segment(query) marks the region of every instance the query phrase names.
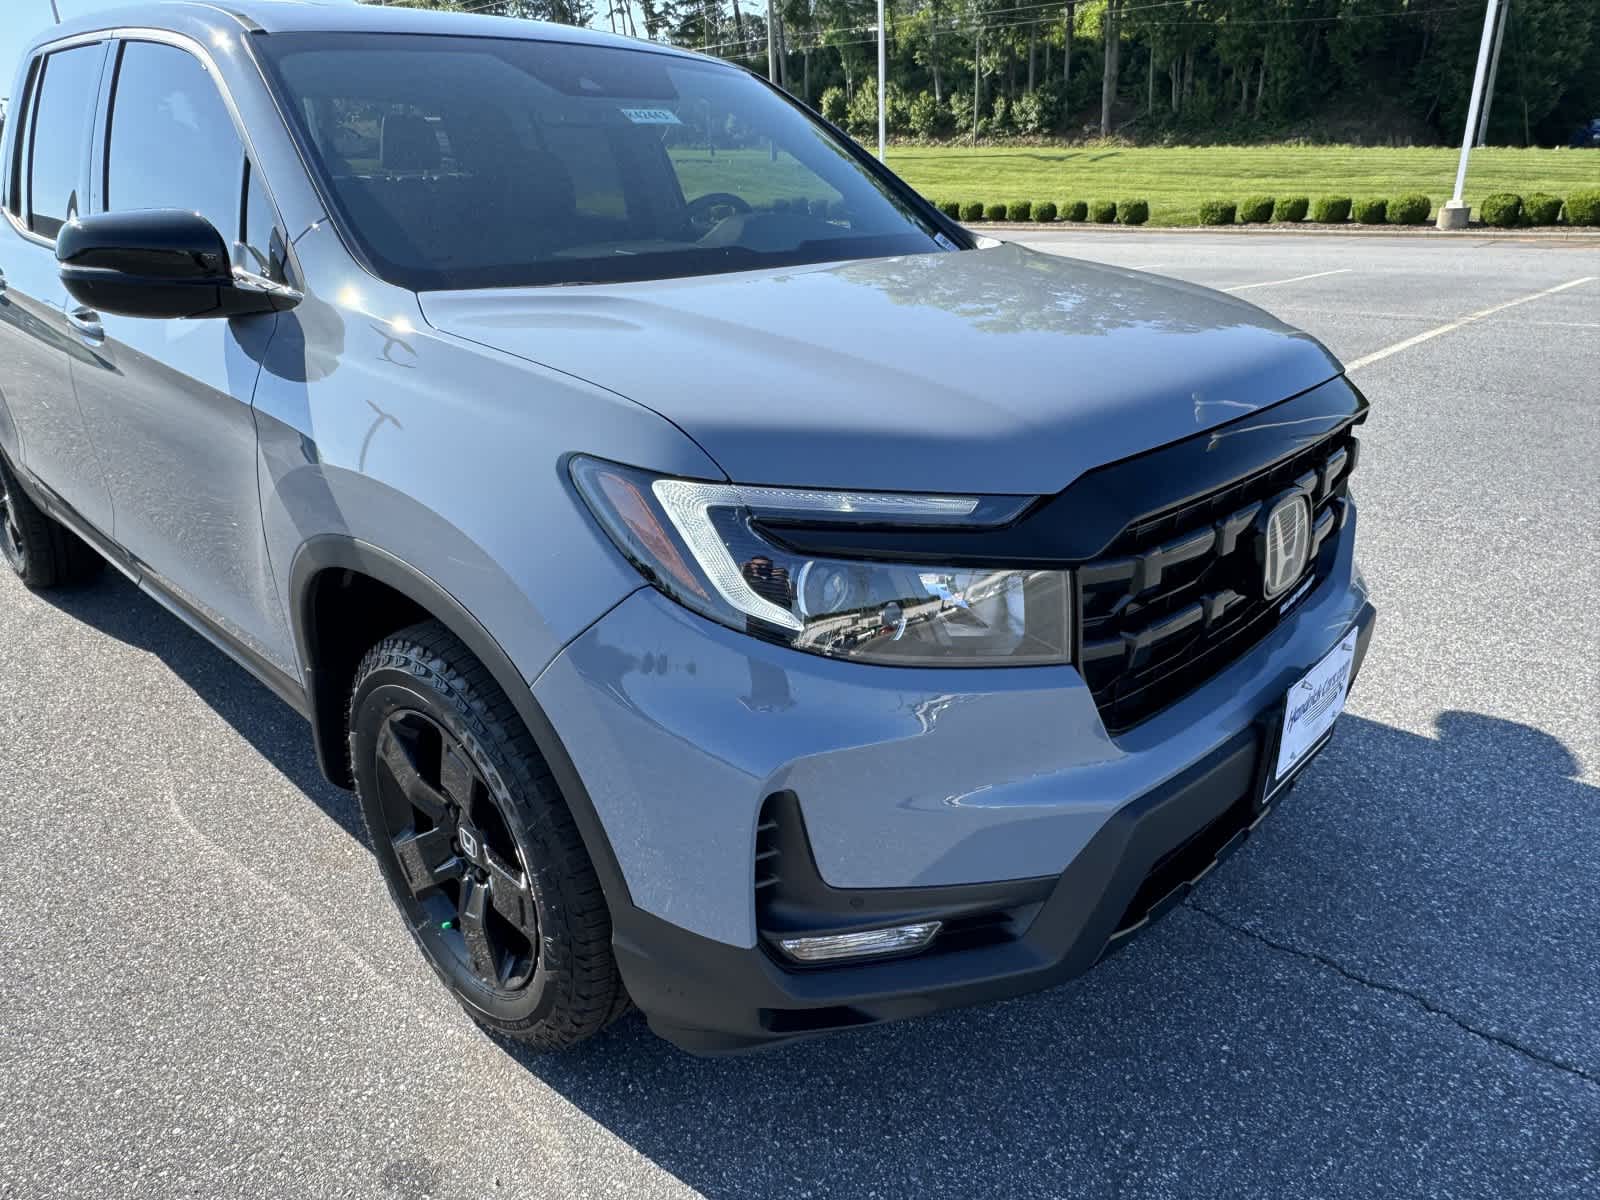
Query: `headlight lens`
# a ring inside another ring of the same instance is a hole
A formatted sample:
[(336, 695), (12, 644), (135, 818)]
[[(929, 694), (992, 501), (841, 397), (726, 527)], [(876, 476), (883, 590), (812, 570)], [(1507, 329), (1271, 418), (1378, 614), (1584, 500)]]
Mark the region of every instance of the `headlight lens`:
[(579, 491), (616, 544), (659, 588), (681, 603), (726, 625), (815, 653), (864, 661), (904, 665), (992, 666), (1061, 663), (1071, 660), (1071, 590), (1069, 573), (1055, 570), (961, 567), (812, 557), (789, 550), (762, 528), (762, 522), (847, 523), (916, 528), (999, 525), (1017, 515), (1032, 498), (850, 493), (742, 486), (660, 477), (604, 461), (577, 456), (570, 470)]

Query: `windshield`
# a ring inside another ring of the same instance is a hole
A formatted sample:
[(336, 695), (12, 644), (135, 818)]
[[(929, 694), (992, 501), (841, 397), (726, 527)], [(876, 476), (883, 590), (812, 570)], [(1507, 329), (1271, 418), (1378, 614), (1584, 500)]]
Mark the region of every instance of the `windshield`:
[(341, 227), (382, 277), (415, 290), (601, 282), (659, 278), (955, 249), (955, 245), (822, 125), (746, 72), (712, 62), (628, 49), (511, 39), (368, 34), (286, 34), (258, 40)]

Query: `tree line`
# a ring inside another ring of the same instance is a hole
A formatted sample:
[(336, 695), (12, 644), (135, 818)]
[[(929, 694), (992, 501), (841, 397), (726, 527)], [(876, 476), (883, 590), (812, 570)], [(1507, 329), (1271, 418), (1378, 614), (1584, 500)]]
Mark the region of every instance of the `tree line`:
[[(892, 134), (927, 139), (1116, 135), (1142, 141), (1241, 142), (1300, 137), (1310, 140), (1424, 144), (1459, 140), (1465, 120), (1482, 29), (1482, 0), (915, 0), (886, 0), (887, 110)], [(416, 7), (449, 8), (611, 28), (727, 58), (765, 74), (830, 118), (864, 135), (876, 130), (876, 0), (772, 0), (770, 11), (759, 0), (387, 0)], [(1600, 0), (1509, 0), (1486, 136), (1493, 145), (1562, 144), (1583, 121), (1600, 116)]]

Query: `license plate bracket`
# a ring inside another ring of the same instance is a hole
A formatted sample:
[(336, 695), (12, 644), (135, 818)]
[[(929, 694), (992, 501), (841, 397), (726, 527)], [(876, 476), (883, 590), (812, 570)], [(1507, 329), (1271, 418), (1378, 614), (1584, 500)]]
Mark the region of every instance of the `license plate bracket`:
[(1282, 701), (1269, 710), (1266, 718), (1268, 735), (1264, 740), (1258, 807), (1264, 808), (1293, 780), (1327, 743), (1346, 703), (1359, 640), (1359, 628), (1352, 627), (1317, 663), (1289, 686)]

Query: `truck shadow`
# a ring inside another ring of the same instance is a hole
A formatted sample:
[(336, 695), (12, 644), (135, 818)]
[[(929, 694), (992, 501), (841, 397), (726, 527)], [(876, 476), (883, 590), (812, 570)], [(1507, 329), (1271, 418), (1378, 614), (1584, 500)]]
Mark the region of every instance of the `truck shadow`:
[[(1426, 737), (1347, 713), (1332, 744), (1270, 821), (1169, 918), (1086, 977), (1040, 995), (730, 1059), (696, 1060), (659, 1041), (634, 1014), (576, 1053), (547, 1056), (501, 1042), (509, 1064), (543, 1082), (638, 1153), (708, 1197), (1063, 1195), (1574, 1195), (1600, 1171), (1600, 1051), (1588, 1016), (1600, 1008), (1600, 910), (1593, 869), (1600, 797), (1562, 742), (1535, 727), (1477, 714), (1446, 711)], [(60, 610), (155, 656), (350, 835), (363, 840), (354, 798), (320, 779), (303, 721), (212, 647), (119, 577), (50, 596)]]
[[(1512, 1195), (1523, 1188), (1549, 1195), (1600, 1167), (1593, 1137), (1600, 1052), (1582, 1015), (1600, 1001), (1600, 905), (1588, 899), (1561, 941), (1529, 936), (1528, 926), (1594, 892), (1590, 851), (1600, 820), (1600, 790), (1579, 781), (1577, 762), (1558, 740), (1528, 725), (1453, 711), (1439, 717), (1434, 739), (1347, 714), (1333, 744), (1259, 834), (1163, 923), (1084, 978), (1039, 996), (729, 1059), (693, 1060), (654, 1038), (635, 1015), (577, 1054), (544, 1057), (507, 1043), (505, 1052), (644, 1155), (707, 1196), (1240, 1195)], [(1585, 1076), (1563, 1080), (1489, 1040), (1490, 1035), (1569, 1064)], [(1585, 1148), (1573, 1162), (1549, 1154), (1545, 1139), (1570, 1126)], [(1486, 1037), (1430, 1013), (1423, 1002), (1449, 1011)]]

